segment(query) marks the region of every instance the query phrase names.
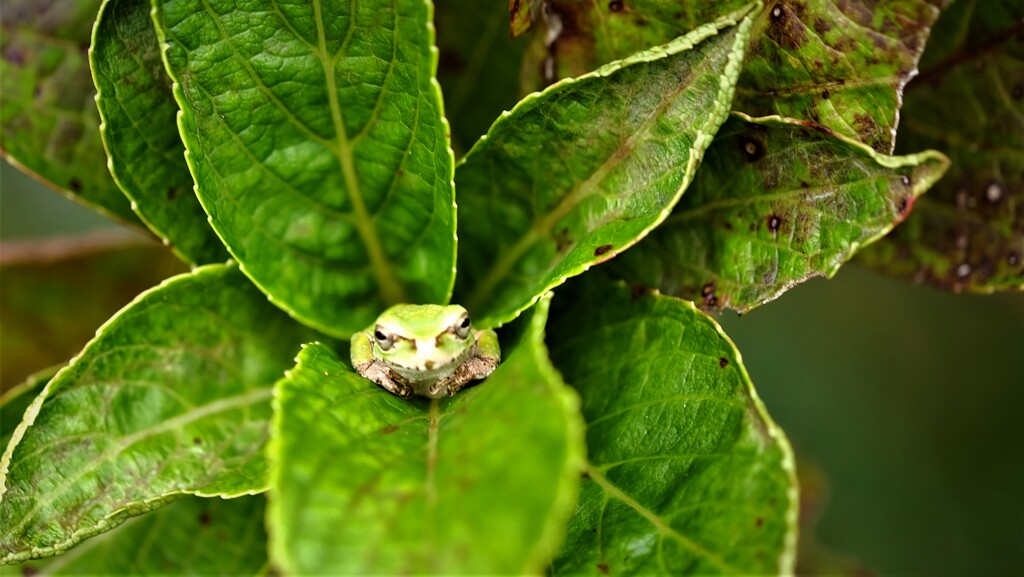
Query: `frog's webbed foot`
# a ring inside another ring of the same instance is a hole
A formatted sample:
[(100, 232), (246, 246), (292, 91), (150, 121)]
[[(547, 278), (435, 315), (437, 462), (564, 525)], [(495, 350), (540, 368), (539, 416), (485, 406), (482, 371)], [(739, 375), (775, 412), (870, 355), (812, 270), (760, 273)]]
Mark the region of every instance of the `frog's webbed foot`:
[(411, 398), (414, 393), (414, 388), (400, 378), (396, 379), (396, 375), (389, 368), (382, 364), (374, 361), (370, 361), (359, 365), (355, 368), (361, 375), (379, 385), (386, 390), (395, 395), (405, 399)]
[(472, 381), (482, 379), (490, 375), (495, 369), (499, 362), (498, 358), (490, 356), (478, 355), (466, 360), (455, 372), (452, 376), (448, 385), (448, 395), (452, 396), (464, 388), (470, 385)]

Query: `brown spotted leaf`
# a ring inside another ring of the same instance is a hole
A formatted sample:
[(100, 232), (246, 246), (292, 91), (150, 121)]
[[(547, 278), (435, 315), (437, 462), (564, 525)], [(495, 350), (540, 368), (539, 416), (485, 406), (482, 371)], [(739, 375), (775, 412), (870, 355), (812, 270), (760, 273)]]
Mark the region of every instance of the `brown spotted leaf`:
[[(858, 139), (878, 151), (892, 152), (902, 88), (913, 75), (930, 28), (946, 0), (781, 0), (767, 3), (755, 21), (745, 66), (740, 78), (734, 108), (755, 116), (776, 114), (821, 123), (842, 134)], [(744, 3), (739, 0), (712, 2), (689, 0), (618, 0), (610, 2), (586, 2), (582, 0), (551, 0), (534, 42), (544, 46), (524, 63), (524, 75), (539, 86), (560, 78), (579, 75), (602, 64), (664, 42), (731, 11)]]
[(610, 263), (614, 271), (625, 279), (658, 288), (665, 293), (701, 302), (706, 309), (731, 308), (742, 312), (778, 297), (781, 293), (813, 276), (831, 276), (861, 247), (887, 233), (909, 213), (917, 198), (945, 172), (949, 159), (934, 151), (899, 157), (881, 155), (862, 144), (800, 121), (775, 117), (756, 119), (734, 114), (718, 133), (689, 192), (685, 195), (666, 221), (639, 244)]
[(954, 291), (987, 292), (1024, 289), (1024, 3), (1017, 0), (987, 0), (980, 2), (961, 1), (953, 5), (939, 23), (922, 66), (922, 76), (908, 88), (898, 149), (918, 150), (924, 147), (936, 147), (949, 155), (953, 163), (948, 174), (918, 205), (912, 217), (889, 237), (864, 254), (864, 261), (891, 274), (944, 287)]

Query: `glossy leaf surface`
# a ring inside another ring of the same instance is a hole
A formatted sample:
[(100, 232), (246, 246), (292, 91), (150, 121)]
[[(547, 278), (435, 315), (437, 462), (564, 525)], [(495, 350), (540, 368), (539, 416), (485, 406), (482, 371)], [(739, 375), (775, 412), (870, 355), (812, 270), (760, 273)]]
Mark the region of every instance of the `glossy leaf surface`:
[(52, 559), (31, 561), (18, 565), (23, 575), (42, 577), (49, 575), (131, 575), (135, 576), (178, 575), (256, 575), (267, 566), (266, 535), (263, 525), (265, 499), (261, 495), (227, 500), (190, 497), (179, 499), (159, 510), (131, 520), (110, 532), (87, 541), (65, 554)]
[(335, 352), (317, 343), (306, 347), (288, 378), (278, 383), (275, 395), (275, 424), (269, 456), (273, 467), (269, 525), (275, 528), (271, 547), (273, 562), (286, 574), (407, 573), (456, 574), (518, 574), (539, 572), (561, 540), (565, 521), (575, 500), (582, 457), (582, 427), (576, 395), (561, 380), (548, 361), (542, 338), (548, 300), (544, 300), (523, 328), (520, 342), (506, 344), (503, 363), (482, 383), (443, 401), (405, 401), (354, 373)]
[(496, 326), (513, 318), (552, 287), (627, 248), (663, 220), (692, 179), (705, 149), (727, 114), (751, 21), (741, 12), (698, 29), (666, 45), (613, 64), (590, 75), (559, 84), (521, 101), (511, 112), (503, 115), (462, 161), (457, 170), (460, 210), (460, 248), (456, 300), (469, 309), (480, 326)]
[(397, 302), (438, 303), (448, 300), (453, 277), (455, 249), (452, 159), (435, 72), (437, 57), (432, 44), (431, 5), (423, 0), (349, 2), (236, 2), (229, 0), (164, 0), (156, 3), (155, 19), (182, 112), (180, 127), (199, 197), (215, 228), (244, 271), (278, 304), (306, 323), (342, 337), (366, 327), (386, 306)]
[(953, 162), (948, 175), (919, 203), (910, 219), (864, 257), (872, 266), (909, 279), (927, 282), (956, 291), (987, 292), (1024, 289), (1024, 3), (1013, 0), (957, 1), (941, 18), (922, 64), (922, 76), (908, 87), (898, 148), (910, 151), (932, 146), (947, 153)]
[(301, 342), (313, 336), (271, 305), (234, 266), (211, 265), (171, 279), (144, 294), (104, 325), (82, 353), (49, 382), (42, 394), (30, 406), (0, 464), (0, 560), (7, 563), (59, 553), (87, 537), (110, 529), (129, 517), (157, 507), (173, 494), (238, 495), (261, 491), (266, 487), (263, 447), (267, 437), (272, 383), (283, 373)]
[(36, 0), (10, 0), (4, 2), (2, 28), (0, 39), (0, 92), (3, 102), (0, 112), (0, 149), (4, 156), (68, 196), (104, 213), (128, 222), (138, 222), (129, 203), (111, 177), (106, 167), (106, 157), (99, 134), (99, 122), (86, 52), (100, 0), (66, 0), (42, 3)]
[(654, 287), (665, 293), (697, 301), (706, 309), (730, 308), (742, 312), (769, 301), (813, 276), (831, 277), (861, 247), (881, 237), (908, 215), (920, 195), (941, 177), (950, 163), (942, 154), (932, 151), (901, 157), (882, 156), (866, 146), (794, 120), (774, 118), (755, 119), (734, 115), (722, 128), (708, 152), (692, 187), (666, 221), (634, 248), (611, 263), (615, 273), (628, 280)]
[(579, 499), (562, 551), (555, 557), (548, 572), (553, 575), (687, 575), (792, 574), (797, 532), (797, 488), (792, 453), (781, 430), (772, 422), (756, 394), (737, 350), (717, 324), (690, 303), (594, 279), (593, 273), (559, 290), (548, 340), (555, 365), (580, 393), (587, 430), (588, 463)]
[[(903, 87), (913, 74), (932, 25), (947, 0), (890, 0), (879, 2), (810, 0), (767, 2), (755, 22), (734, 109), (756, 116), (777, 114), (821, 123), (842, 134), (855, 138), (884, 153), (892, 152)], [(578, 0), (551, 0), (551, 10), (558, 34), (553, 34), (551, 24), (539, 33), (549, 37), (543, 58), (551, 59), (548, 64), (526, 63), (526, 71), (552, 70), (555, 78), (573, 76), (666, 41), (743, 5), (743, 0), (711, 2), (700, 0), (631, 0), (595, 4)]]
[(191, 265), (227, 261), (228, 253), (207, 222), (207, 218), (193, 191), (193, 185), (176, 125), (177, 105), (173, 98), (170, 79), (165, 72), (147, 0), (106, 0), (102, 5), (89, 55), (98, 94), (96, 100), (102, 122), (101, 132), (110, 160), (111, 173), (143, 221)]

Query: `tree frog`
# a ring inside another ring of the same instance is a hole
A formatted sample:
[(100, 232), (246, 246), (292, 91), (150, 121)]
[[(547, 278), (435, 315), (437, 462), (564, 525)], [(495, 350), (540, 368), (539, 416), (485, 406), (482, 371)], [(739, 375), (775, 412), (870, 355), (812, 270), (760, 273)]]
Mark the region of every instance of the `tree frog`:
[(388, 309), (367, 329), (354, 335), (351, 340), (351, 361), (358, 373), (399, 397), (408, 398), (417, 395), (434, 399), (455, 394), (470, 381), (484, 378), (491, 374), (500, 361), (500, 348), (494, 330), (473, 330), (467, 310), (458, 304), (448, 306), (399, 304)]

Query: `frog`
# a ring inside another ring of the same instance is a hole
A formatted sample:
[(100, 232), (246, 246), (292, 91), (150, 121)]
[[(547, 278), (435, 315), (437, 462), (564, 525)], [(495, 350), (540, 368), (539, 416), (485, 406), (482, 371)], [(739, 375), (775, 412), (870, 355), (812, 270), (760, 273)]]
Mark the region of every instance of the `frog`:
[(365, 330), (354, 334), (351, 339), (351, 359), (353, 367), (358, 373), (393, 394), (405, 399), (417, 396), (433, 399), (453, 396), (472, 382), (483, 379), (490, 375), (502, 360), (496, 331), (489, 329), (478, 330), (473, 327), (467, 310), (460, 305), (398, 304), (387, 309)]

